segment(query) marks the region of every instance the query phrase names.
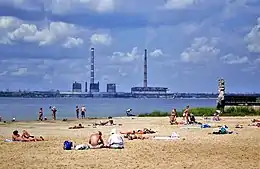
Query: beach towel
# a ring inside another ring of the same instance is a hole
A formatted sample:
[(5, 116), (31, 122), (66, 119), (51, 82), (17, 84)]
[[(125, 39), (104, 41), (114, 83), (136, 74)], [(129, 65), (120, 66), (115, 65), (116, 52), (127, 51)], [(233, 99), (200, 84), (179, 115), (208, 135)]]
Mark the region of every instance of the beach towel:
[(186, 127), (181, 127), (181, 129), (200, 129), (202, 127), (200, 126), (184, 126)]
[(177, 137), (173, 138), (169, 136), (163, 136), (161, 137), (157, 136), (159, 137), (155, 137), (152, 139), (159, 140), (178, 140), (181, 139)]
[(203, 124), (202, 123), (201, 128), (211, 128), (211, 125), (207, 124)]
[(84, 144), (79, 144), (81, 145), (76, 145), (74, 149), (77, 150), (88, 150), (90, 147), (89, 146)]
[(180, 139), (180, 136), (175, 132), (173, 132), (171, 136), (163, 136), (159, 137), (159, 136), (153, 138), (153, 139), (160, 140), (176, 140)]
[(108, 148), (115, 149), (123, 149), (124, 147), (124, 145), (122, 144), (113, 144)]
[(5, 139), (4, 142), (23, 142), (21, 141), (14, 141), (10, 139)]

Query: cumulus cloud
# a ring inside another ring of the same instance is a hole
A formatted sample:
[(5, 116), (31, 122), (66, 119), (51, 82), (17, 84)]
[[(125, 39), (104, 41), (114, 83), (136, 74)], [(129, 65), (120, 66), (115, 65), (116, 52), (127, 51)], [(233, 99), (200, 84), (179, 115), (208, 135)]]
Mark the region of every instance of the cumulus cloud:
[(160, 49), (155, 49), (154, 51), (150, 52), (150, 54), (149, 55), (153, 57), (159, 57), (164, 55), (163, 51)]
[(220, 59), (224, 61), (224, 63), (229, 64), (241, 64), (248, 63), (249, 61), (248, 57), (246, 56), (242, 56), (244, 57), (237, 56), (233, 54), (228, 54), (226, 55), (221, 57)]
[(19, 69), (11, 73), (11, 75), (18, 76), (24, 75), (28, 73), (28, 72), (27, 68), (17, 68)]
[(63, 45), (65, 48), (71, 48), (82, 45), (84, 43), (83, 39), (80, 38), (68, 37), (66, 41)]
[(112, 56), (110, 57), (113, 61), (117, 61), (121, 62), (126, 63), (132, 62), (140, 58), (141, 56), (142, 55), (138, 52), (138, 48), (136, 47), (134, 47), (131, 52), (123, 53), (125, 52), (114, 52)]
[(89, 10), (100, 13), (109, 12), (113, 11), (115, 8), (115, 0), (61, 0), (11, 0), (0, 0), (0, 5), (6, 5), (13, 6), (13, 7), (21, 9), (38, 11), (42, 10), (51, 11), (52, 13), (59, 14), (64, 14), (70, 12), (85, 12), (83, 11)]
[(100, 44), (108, 46), (110, 45), (112, 41), (112, 37), (108, 34), (93, 34), (90, 38), (91, 43), (94, 45), (100, 45)]
[(195, 4), (199, 2), (201, 0), (166, 0), (166, 1), (165, 5), (164, 5), (166, 9), (183, 9), (190, 6)]
[(220, 51), (220, 49), (216, 48), (216, 46), (218, 42), (218, 38), (211, 38), (209, 39), (205, 37), (198, 37), (193, 40), (193, 42), (190, 47), (186, 48), (181, 54), (181, 60), (184, 62), (198, 63), (201, 62), (208, 61), (209, 59), (218, 55)]
[(260, 16), (257, 20), (257, 23), (246, 36), (245, 39), (248, 44), (247, 47), (250, 52), (260, 53)]
[(65, 44), (62, 46), (67, 47), (72, 47), (76, 46), (81, 45), (83, 44), (83, 40), (75, 37), (76, 36), (85, 30), (74, 25), (75, 24), (70, 24), (62, 22), (51, 22), (47, 25), (43, 27), (38, 27), (37, 25), (31, 24), (16, 18), (12, 17), (7, 17), (3, 16), (5, 17), (0, 17), (0, 32), (3, 32), (3, 35), (0, 41), (2, 43), (8, 44), (12, 44), (22, 42), (32, 43), (36, 43), (40, 46), (49, 45), (56, 43)]

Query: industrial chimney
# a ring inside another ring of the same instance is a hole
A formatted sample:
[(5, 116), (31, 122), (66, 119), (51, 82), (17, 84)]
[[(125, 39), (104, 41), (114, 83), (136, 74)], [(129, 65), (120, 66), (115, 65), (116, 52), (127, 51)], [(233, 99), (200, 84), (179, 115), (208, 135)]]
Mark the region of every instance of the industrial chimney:
[(93, 84), (94, 82), (94, 48), (91, 48), (91, 64), (90, 77), (90, 84)]
[(143, 85), (145, 85), (142, 87), (147, 87), (147, 49), (145, 49), (144, 53), (145, 51), (144, 56), (144, 81)]

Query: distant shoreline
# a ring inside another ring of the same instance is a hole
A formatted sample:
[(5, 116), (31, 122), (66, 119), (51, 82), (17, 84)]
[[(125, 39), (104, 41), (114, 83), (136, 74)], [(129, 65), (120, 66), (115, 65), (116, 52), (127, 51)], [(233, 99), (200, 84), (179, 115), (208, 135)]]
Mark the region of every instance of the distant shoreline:
[(196, 99), (218, 99), (214, 97), (196, 97), (192, 98), (188, 97), (180, 97), (172, 98), (168, 97), (170, 98), (164, 97), (166, 98), (162, 97), (138, 97), (140, 98), (132, 97), (124, 97), (126, 98), (122, 97), (19, 97), (15, 96), (17, 97), (7, 96), (0, 96), (0, 98), (15, 98), (32, 99), (46, 99), (51, 98), (49, 99), (58, 98), (74, 98), (91, 99), (169, 99), (173, 100), (176, 99), (180, 100), (189, 99), (189, 100)]

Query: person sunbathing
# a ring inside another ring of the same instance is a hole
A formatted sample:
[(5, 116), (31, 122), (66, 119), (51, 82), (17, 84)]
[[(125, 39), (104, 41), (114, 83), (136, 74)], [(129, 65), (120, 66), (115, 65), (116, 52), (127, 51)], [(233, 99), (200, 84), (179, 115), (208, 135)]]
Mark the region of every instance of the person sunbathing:
[(235, 128), (243, 128), (243, 125), (237, 124), (236, 124)]
[(127, 134), (123, 137), (126, 138), (130, 139), (128, 140), (141, 139), (139, 140), (149, 139), (149, 137), (145, 137), (141, 134)]
[(14, 132), (13, 130), (12, 140), (15, 141), (29, 142), (32, 141), (43, 141), (44, 139), (41, 135), (40, 138), (36, 138), (28, 133), (26, 130), (23, 130), (23, 134), (21, 136), (17, 130), (15, 130)]
[(253, 119), (252, 121), (253, 123), (258, 122), (260, 122), (260, 120), (258, 119)]
[(89, 140), (89, 144), (91, 148), (103, 148), (104, 146), (104, 142), (102, 136), (102, 134), (99, 130), (98, 133), (95, 133), (90, 136)]
[(211, 133), (208, 134), (233, 134), (233, 131), (229, 131), (228, 127), (225, 125), (221, 127), (220, 127), (218, 131), (214, 131)]
[(95, 123), (93, 124), (94, 126), (101, 125), (99, 126), (111, 125), (115, 125), (113, 120), (112, 117), (108, 117), (108, 120), (103, 122), (102, 119), (99, 123)]
[(69, 129), (78, 129), (83, 128), (85, 127), (81, 125), (83, 124), (79, 124), (78, 126), (69, 127)]
[(253, 126), (260, 127), (260, 123), (254, 123), (252, 124), (247, 125), (249, 126)]
[(119, 132), (122, 134), (151, 134), (156, 133), (156, 132), (150, 129), (145, 128), (142, 130), (138, 129), (140, 130), (134, 130), (126, 132)]

